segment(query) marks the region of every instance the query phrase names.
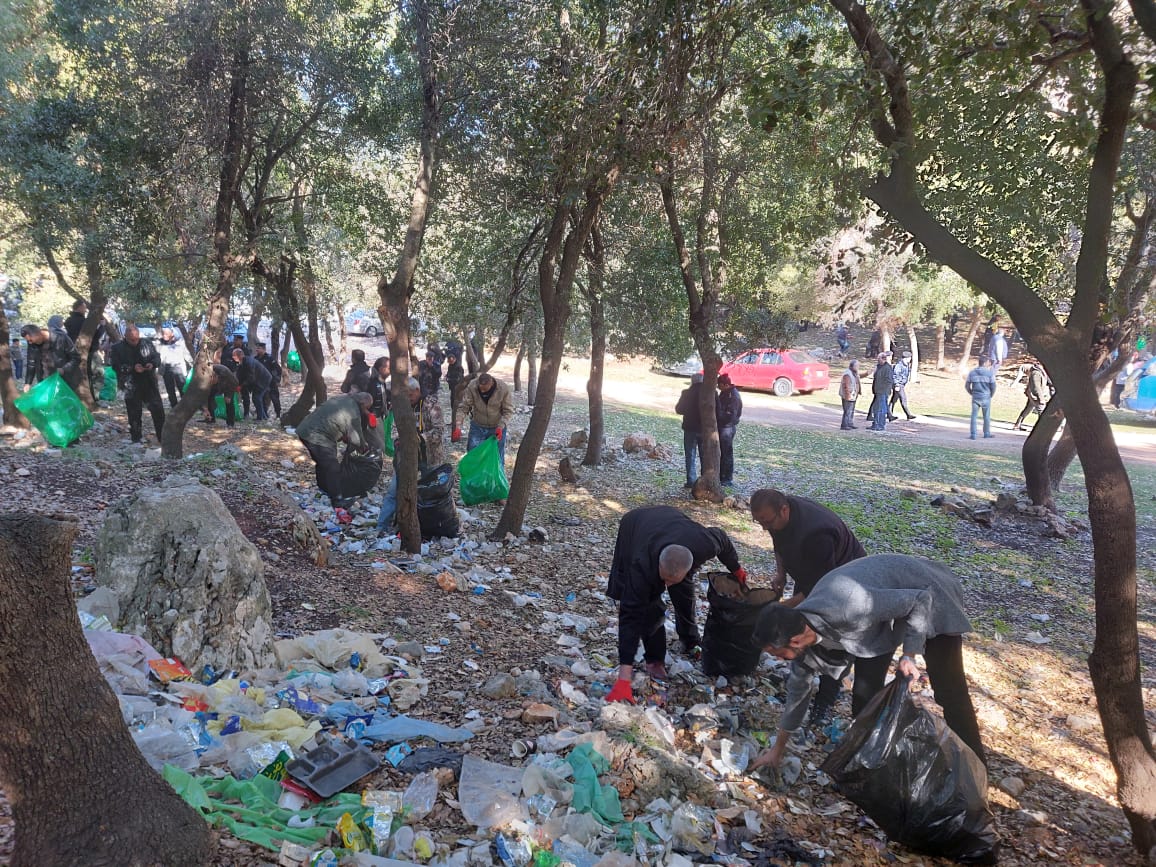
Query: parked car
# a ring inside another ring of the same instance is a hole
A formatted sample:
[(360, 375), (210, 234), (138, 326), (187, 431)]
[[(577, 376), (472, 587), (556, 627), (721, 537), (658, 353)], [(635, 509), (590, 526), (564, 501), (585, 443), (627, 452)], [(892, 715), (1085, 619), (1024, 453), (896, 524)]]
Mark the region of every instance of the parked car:
[(683, 361), (668, 365), (655, 364), (651, 369), (656, 372), (681, 377), (690, 377), (702, 371), (703, 365), (701, 360), (696, 352)]
[(735, 360), (725, 363), (719, 373), (729, 375), (733, 384), (738, 388), (773, 392), (776, 396), (786, 397), (795, 392), (807, 393), (828, 388), (830, 381), (829, 366), (816, 358), (805, 350), (760, 348), (742, 353)]
[(373, 338), (383, 333), (383, 328), (379, 316), (375, 311), (359, 310), (349, 311), (346, 316), (345, 325), (347, 334), (363, 334), (369, 338)]

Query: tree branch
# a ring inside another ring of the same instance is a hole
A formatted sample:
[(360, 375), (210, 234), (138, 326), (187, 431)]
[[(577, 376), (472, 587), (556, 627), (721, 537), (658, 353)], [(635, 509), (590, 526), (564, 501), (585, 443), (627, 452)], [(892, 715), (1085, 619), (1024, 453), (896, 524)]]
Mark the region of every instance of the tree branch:
[(1142, 31), (1156, 45), (1156, 0), (1129, 0), (1134, 15)]

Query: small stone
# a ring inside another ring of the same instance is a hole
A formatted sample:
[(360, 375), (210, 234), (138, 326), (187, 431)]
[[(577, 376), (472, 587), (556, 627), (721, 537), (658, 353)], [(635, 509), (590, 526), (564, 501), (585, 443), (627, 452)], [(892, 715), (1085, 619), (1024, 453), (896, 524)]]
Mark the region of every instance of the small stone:
[(1074, 732), (1083, 732), (1093, 730), (1099, 726), (1099, 720), (1094, 717), (1074, 714), (1069, 714), (1066, 719), (1067, 726)]
[(513, 676), (507, 673), (500, 673), (491, 677), (482, 688), (482, 694), (491, 699), (504, 699), (513, 697), (516, 693), (516, 682)]
[(994, 517), (995, 513), (992, 509), (980, 508), (972, 511), (971, 516), (974, 521), (984, 526), (991, 527), (994, 523)]
[(539, 703), (535, 703), (528, 706), (522, 713), (522, 721), (528, 724), (558, 723), (559, 712), (557, 709), (545, 704)]
[(546, 544), (549, 540), (549, 536), (545, 528), (538, 526), (540, 527), (535, 527), (529, 531), (528, 540), (531, 544), (540, 545)]
[(915, 500), (919, 498), (920, 494), (918, 490), (911, 488), (904, 488), (900, 493), (901, 499)]
[(629, 454), (648, 453), (653, 451), (657, 448), (657, 443), (654, 437), (643, 433), (633, 433), (624, 438), (623, 445), (623, 450)]
[(1004, 511), (1004, 512), (1016, 510), (1019, 505), (1017, 497), (1013, 494), (1006, 492), (1002, 492), (998, 494), (994, 503), (994, 508), (998, 511)]
[(27, 477), (31, 475), (31, 472), (26, 468), (21, 467), (15, 471), (15, 475), (22, 477)]
[(1025, 820), (1030, 824), (1037, 825), (1046, 825), (1049, 821), (1049, 817), (1046, 812), (1040, 811), (1024, 810), (1017, 810), (1015, 815)]
[(423, 655), (423, 647), (419, 642), (413, 641), (408, 641), (399, 644), (396, 649), (396, 654), (412, 661), (421, 659)]
[(1021, 778), (1010, 776), (1001, 780), (998, 785), (1000, 789), (1014, 798), (1018, 799), (1027, 786)]
[(586, 430), (579, 430), (572, 432), (569, 442), (569, 448), (580, 448), (585, 447), (588, 443), (588, 435)]

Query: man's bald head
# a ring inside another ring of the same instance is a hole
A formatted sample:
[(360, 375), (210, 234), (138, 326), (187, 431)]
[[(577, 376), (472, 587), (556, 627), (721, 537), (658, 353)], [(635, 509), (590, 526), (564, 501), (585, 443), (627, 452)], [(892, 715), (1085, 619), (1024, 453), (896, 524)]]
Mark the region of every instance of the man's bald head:
[(124, 339), (127, 343), (133, 346), (138, 345), (140, 338), (140, 333), (138, 327), (134, 324), (130, 324), (125, 327), (123, 334)]
[(662, 549), (659, 556), (659, 575), (665, 585), (672, 586), (682, 582), (693, 566), (693, 555), (689, 549), (681, 545), (670, 545)]

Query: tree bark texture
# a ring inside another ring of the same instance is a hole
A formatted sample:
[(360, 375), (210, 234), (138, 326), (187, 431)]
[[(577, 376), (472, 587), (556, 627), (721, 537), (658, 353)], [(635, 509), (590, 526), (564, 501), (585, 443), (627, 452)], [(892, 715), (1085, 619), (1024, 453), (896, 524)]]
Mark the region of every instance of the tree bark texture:
[(972, 316), (960, 355), (960, 360), (958, 369), (961, 376), (966, 376), (970, 368), (970, 358), (972, 354), (974, 343), (982, 323), (983, 308), (979, 305), (973, 305)]
[(0, 406), (2, 406), (4, 425), (12, 427), (26, 429), (30, 426), (28, 419), (16, 408), (14, 402), (20, 393), (19, 385), (15, 380), (11, 354), (10, 326), (4, 311), (0, 307)]
[(845, 19), (850, 33), (866, 63), (869, 81), (880, 76), (890, 101), (872, 116), (875, 135), (891, 155), (890, 172), (877, 178), (865, 192), (923, 245), (933, 259), (949, 267), (1006, 308), (1031, 350), (1048, 369), (1084, 470), (1094, 551), (1096, 636), (1089, 664), (1109, 755), (1117, 774), (1117, 794), (1131, 828), (1133, 847), (1147, 859), (1156, 855), (1156, 757), (1145, 717), (1141, 688), (1137, 611), (1136, 512), (1131, 484), (1087, 364), (1100, 311), (1122, 146), (1129, 131), (1139, 72), (1123, 48), (1110, 0), (1081, 0), (1090, 43), (1104, 81), (1098, 109), (1098, 131), (1092, 154), (1071, 309), (1065, 323), (1060, 323), (1044, 299), (1016, 275), (1005, 270), (954, 236), (922, 203), (915, 167), (915, 123), (905, 71), (868, 12), (857, 0), (829, 0)]
[(1048, 477), (1047, 460), (1052, 441), (1062, 422), (1063, 416), (1058, 398), (1053, 398), (1036, 421), (1024, 443), (1021, 454), (1028, 496), (1034, 505), (1046, 507), (1051, 513), (1056, 511), (1052, 486)]
[(523, 361), (525, 357), (525, 340), (520, 343), (514, 362), (513, 375), (513, 389), (515, 393), (521, 393), (521, 372)]
[(587, 180), (580, 201), (576, 193), (560, 186), (555, 197), (554, 210), (543, 246), (538, 272), (540, 297), (544, 320), (541, 362), (530, 421), (519, 447), (507, 502), (491, 539), (504, 539), (507, 533), (520, 534), (533, 485), (534, 471), (548, 428), (555, 399), (557, 381), (565, 348), (566, 327), (571, 310), (570, 302), (574, 280), (585, 245), (605, 200), (618, 177), (619, 169), (614, 164), (604, 176)]
[(941, 322), (937, 324), (936, 333), (936, 363), (935, 361), (936, 370), (944, 370), (946, 367), (945, 357), (946, 327), (945, 323)]
[(587, 386), (589, 417), (589, 433), (586, 452), (582, 464), (586, 466), (599, 466), (602, 462), (602, 451), (605, 432), (605, 422), (603, 386), (607, 337), (607, 330), (603, 298), (605, 289), (605, 248), (599, 220), (592, 228), (588, 253), (588, 281), (585, 290), (589, 311), (589, 321), (591, 336), (591, 359)]
[(348, 352), (346, 323), (343, 306), (339, 300), (335, 305), (335, 310), (339, 331), (339, 345), (338, 349), (340, 362), (345, 363), (349, 357)]
[(213, 255), (217, 271), (216, 286), (207, 300), (206, 323), (204, 338), (194, 364), (194, 374), (176, 407), (167, 412), (162, 437), (162, 455), (169, 460), (183, 458), (183, 436), (189, 420), (206, 405), (210, 385), (214, 353), (223, 346), (223, 331), (240, 262), (231, 253), (234, 207), (241, 180), (241, 155), (245, 145), (250, 66), (247, 40), (238, 37), (237, 46), (230, 63), (230, 80), (226, 132), (223, 144), (214, 216)]
[(431, 12), (428, 0), (414, 0), (411, 10), (416, 41), (416, 52), (421, 83), (422, 106), (418, 161), (411, 200), (411, 210), (395, 272), (390, 280), (383, 276), (377, 284), (381, 304), (379, 311), (386, 329), (392, 366), (391, 388), (394, 413), (394, 427), (398, 434), (395, 468), (398, 480), (398, 504), (396, 520), (400, 530), (403, 550), (415, 554), (421, 549), (421, 535), (417, 512), (417, 488), (420, 449), (416, 418), (409, 400), (406, 380), (410, 375), (410, 355), (411, 351), (409, 307), (431, 204), (431, 191), (436, 165), (438, 140), (440, 133), (440, 100), (431, 37)]
[[(4, 514), (0, 516), (0, 683), (4, 683), (5, 699), (0, 705), (0, 779), (12, 806), (15, 828), (14, 867), (49, 865), (204, 865), (210, 856), (210, 827), (147, 765), (125, 726), (117, 700), (101, 674), (82, 632), (68, 581), (76, 525), (29, 514)], [(47, 675), (46, 660), (51, 660), (51, 676)]]

